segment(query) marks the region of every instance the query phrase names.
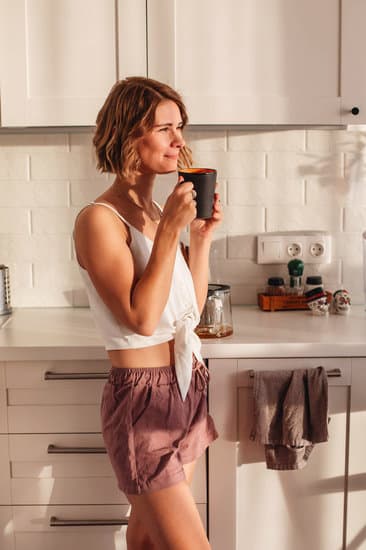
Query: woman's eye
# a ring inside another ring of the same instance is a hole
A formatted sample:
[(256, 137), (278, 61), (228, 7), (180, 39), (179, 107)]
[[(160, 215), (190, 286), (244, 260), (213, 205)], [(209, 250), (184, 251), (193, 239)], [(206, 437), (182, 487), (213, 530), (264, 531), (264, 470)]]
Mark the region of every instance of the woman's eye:
[(160, 128), (159, 131), (162, 132), (166, 132), (168, 129), (168, 127), (162, 127), (164, 128)]

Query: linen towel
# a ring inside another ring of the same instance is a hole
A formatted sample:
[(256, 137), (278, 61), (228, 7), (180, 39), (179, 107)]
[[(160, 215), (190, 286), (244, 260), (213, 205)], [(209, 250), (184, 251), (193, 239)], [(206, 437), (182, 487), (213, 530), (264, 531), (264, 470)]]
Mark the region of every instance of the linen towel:
[(284, 370), (268, 371), (255, 371), (254, 376), (253, 396), (254, 400), (254, 417), (253, 426), (250, 437), (264, 445), (267, 469), (286, 470), (300, 469), (305, 466), (315, 444), (328, 441), (328, 384), (326, 370), (322, 367), (309, 369)]

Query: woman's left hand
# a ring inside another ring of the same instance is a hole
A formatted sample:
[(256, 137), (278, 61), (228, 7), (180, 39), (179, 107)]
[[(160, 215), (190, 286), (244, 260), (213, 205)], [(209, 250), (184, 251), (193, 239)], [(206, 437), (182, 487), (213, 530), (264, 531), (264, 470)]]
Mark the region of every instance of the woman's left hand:
[(209, 237), (218, 226), (219, 226), (223, 219), (223, 214), (219, 196), (219, 193), (215, 193), (212, 214), (211, 218), (207, 219), (201, 219), (197, 218), (192, 221), (190, 225), (190, 229), (191, 235), (195, 234), (202, 237)]

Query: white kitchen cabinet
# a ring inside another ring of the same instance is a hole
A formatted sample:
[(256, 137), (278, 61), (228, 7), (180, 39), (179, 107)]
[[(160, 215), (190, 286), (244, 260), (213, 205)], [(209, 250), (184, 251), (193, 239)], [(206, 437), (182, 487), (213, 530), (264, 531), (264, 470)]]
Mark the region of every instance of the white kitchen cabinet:
[[(245, 548), (280, 550), (332, 550), (344, 548), (345, 527), (344, 514), (346, 502), (347, 440), (347, 427), (349, 419), (349, 396), (351, 381), (351, 359), (289, 359), (279, 359), (211, 360), (210, 410), (216, 422), (220, 437), (211, 447), (209, 453), (209, 512), (210, 540), (213, 550), (241, 550)], [(329, 441), (316, 445), (305, 468), (296, 471), (275, 471), (266, 469), (263, 446), (249, 439), (252, 422), (252, 381), (248, 374), (250, 370), (311, 368), (322, 364), (327, 370), (336, 368), (341, 370), (341, 376), (329, 378)]]
[(146, 75), (145, 22), (145, 6), (143, 0), (58, 0), (54, 3), (47, 0), (0, 0), (0, 32), (1, 126), (73, 126), (94, 125), (97, 113), (111, 87), (118, 78), (133, 74)]
[(0, 546), (1, 550), (15, 550), (15, 544), (13, 528), (13, 515), (12, 510), (10, 506), (4, 506), (0, 505)]
[[(364, 53), (366, 50), (366, 35), (364, 25), (366, 18), (366, 5), (364, 0), (342, 0), (342, 36), (341, 59), (341, 73), (340, 77), (341, 91), (341, 105), (342, 123), (347, 124), (366, 124), (366, 74), (364, 58)], [(353, 108), (357, 108), (359, 112), (355, 111), (355, 115), (351, 112)]]
[[(127, 499), (118, 488), (115, 476), (106, 453), (100, 429), (100, 408), (101, 394), (110, 366), (107, 360), (31, 360), (5, 362), (0, 365), (0, 390), (2, 386), (6, 400), (4, 407), (8, 420), (0, 437), (0, 529), (0, 549), (12, 550), (14, 540), (16, 550), (60, 550), (65, 548), (79, 550), (126, 550), (125, 534), (129, 507)], [(206, 484), (206, 458), (204, 454), (198, 461), (192, 485), (192, 492), (203, 521), (206, 526), (207, 491)], [(117, 520), (117, 524), (105, 525), (105, 520)], [(122, 518), (124, 526), (119, 523)]]
[[(14, 507), (14, 528), (16, 543), (16, 550), (70, 550), (127, 550), (125, 539), (126, 525), (103, 525), (103, 520), (114, 520), (122, 522), (128, 520), (129, 506), (115, 506), (105, 505), (103, 506), (75, 506), (71, 507), (59, 506), (38, 506), (26, 507), (18, 506)], [(206, 525), (206, 514), (205, 505), (199, 504), (197, 506), (204, 525)], [(72, 524), (85, 519), (90, 525), (83, 526)], [(100, 525), (92, 525), (97, 521)]]
[(366, 549), (366, 461), (365, 453), (366, 449), (366, 359), (362, 358), (352, 359), (352, 375), (350, 429), (349, 456), (348, 481), (347, 532), (347, 549), (351, 550), (355, 549), (360, 550)]
[[(302, 0), (295, 2), (291, 0), (203, 0), (199, 2), (195, 0), (148, 0), (148, 76), (168, 82), (183, 94), (192, 124), (323, 124), (360, 123), (363, 117), (349, 114), (353, 106), (364, 105), (366, 93), (366, 73), (360, 53), (365, 50), (365, 34), (362, 26), (365, 19), (365, 6), (362, 0), (321, 0)], [(340, 86), (340, 47), (343, 51), (342, 90), (344, 97), (341, 105)], [(352, 30), (351, 22), (356, 18), (359, 32)], [(345, 21), (345, 30), (340, 33), (343, 17)], [(362, 110), (365, 122), (366, 109)], [(352, 62), (357, 58), (357, 66)]]

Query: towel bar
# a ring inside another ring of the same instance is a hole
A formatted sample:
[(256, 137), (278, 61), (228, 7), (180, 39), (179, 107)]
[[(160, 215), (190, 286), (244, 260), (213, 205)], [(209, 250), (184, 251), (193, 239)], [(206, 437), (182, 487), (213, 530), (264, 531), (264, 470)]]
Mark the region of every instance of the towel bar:
[[(331, 369), (326, 371), (328, 377), (341, 377), (342, 375), (341, 369), (337, 368), (333, 369)], [(249, 370), (249, 377), (252, 378), (254, 377), (255, 371), (253, 370)]]

